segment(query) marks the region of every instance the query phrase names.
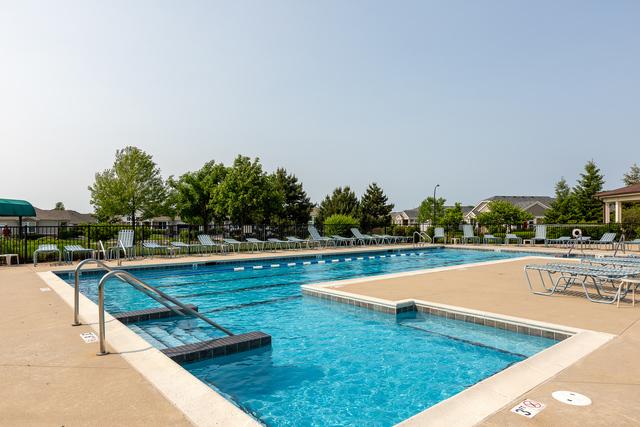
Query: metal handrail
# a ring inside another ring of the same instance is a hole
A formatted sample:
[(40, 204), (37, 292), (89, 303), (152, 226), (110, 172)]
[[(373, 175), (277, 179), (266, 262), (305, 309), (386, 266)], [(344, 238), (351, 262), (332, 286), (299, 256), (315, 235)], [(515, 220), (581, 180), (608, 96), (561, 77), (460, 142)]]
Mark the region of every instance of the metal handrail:
[(138, 289), (139, 286), (146, 291), (151, 292), (181, 308), (184, 312), (200, 319), (219, 330), (230, 336), (234, 335), (232, 332), (174, 298), (135, 277), (129, 273), (123, 270), (111, 270), (102, 277), (98, 285), (99, 313), (99, 328), (100, 350), (99, 355), (109, 354), (106, 350), (105, 339), (104, 289), (107, 280), (112, 277), (116, 277)]
[[(230, 336), (234, 335), (232, 332), (173, 297), (142, 281), (131, 274), (123, 270), (114, 270), (101, 260), (93, 259), (87, 259), (80, 262), (75, 270), (74, 285), (74, 326), (80, 325), (79, 319), (79, 273), (82, 267), (91, 262), (108, 271), (99, 281), (98, 288), (100, 351), (99, 355), (107, 354), (106, 350), (105, 341), (104, 298), (104, 287), (108, 278), (115, 277), (128, 284), (150, 297), (181, 316), (190, 315), (198, 318), (210, 325)], [(176, 309), (177, 305), (181, 310)]]
[[(425, 232), (420, 232), (416, 231), (413, 233), (414, 241), (415, 241), (416, 234), (418, 237), (418, 241), (413, 244), (416, 246), (421, 243), (432, 243), (432, 240), (430, 236)], [(428, 239), (428, 242), (425, 240)]]

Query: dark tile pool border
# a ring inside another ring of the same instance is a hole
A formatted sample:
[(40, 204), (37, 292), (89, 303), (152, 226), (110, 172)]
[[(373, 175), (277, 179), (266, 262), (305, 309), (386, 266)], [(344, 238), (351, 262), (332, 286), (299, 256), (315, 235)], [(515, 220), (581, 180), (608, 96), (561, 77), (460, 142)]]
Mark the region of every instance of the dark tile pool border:
[(333, 302), (345, 304), (393, 315), (408, 312), (418, 312), (443, 317), (448, 319), (457, 320), (510, 331), (522, 334), (546, 338), (561, 341), (574, 335), (573, 332), (550, 329), (536, 326), (530, 324), (492, 317), (479, 315), (462, 311), (444, 308), (424, 303), (408, 302), (403, 302), (396, 305), (386, 304), (363, 300), (356, 298), (332, 294), (307, 288), (302, 288), (302, 294), (315, 297)]

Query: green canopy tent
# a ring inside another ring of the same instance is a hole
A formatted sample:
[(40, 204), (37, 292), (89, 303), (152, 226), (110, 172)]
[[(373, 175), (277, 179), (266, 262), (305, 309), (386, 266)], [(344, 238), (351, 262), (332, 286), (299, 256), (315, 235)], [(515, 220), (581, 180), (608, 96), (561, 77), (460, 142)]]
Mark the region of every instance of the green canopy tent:
[(5, 199), (0, 199), (0, 217), (19, 217), (19, 228), (21, 236), (22, 234), (22, 217), (35, 217), (36, 213), (34, 207), (28, 202), (23, 200)]

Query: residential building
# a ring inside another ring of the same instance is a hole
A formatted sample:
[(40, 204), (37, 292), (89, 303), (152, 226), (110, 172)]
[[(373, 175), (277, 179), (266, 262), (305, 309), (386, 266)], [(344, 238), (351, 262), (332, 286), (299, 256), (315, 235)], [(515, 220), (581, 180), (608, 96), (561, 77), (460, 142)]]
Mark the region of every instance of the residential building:
[(493, 201), (499, 200), (508, 202), (522, 209), (534, 216), (533, 222), (538, 223), (543, 219), (547, 210), (551, 208), (551, 206), (555, 199), (547, 196), (493, 196), (481, 201), (464, 216), (465, 222), (473, 222), (480, 213), (490, 211), (489, 204)]

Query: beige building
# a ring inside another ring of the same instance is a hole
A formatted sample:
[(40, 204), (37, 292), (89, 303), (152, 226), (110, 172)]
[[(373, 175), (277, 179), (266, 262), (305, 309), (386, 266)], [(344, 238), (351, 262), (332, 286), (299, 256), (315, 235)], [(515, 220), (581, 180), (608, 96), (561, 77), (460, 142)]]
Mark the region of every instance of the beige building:
[(640, 183), (608, 191), (601, 192), (596, 194), (596, 197), (601, 200), (604, 204), (603, 214), (605, 223), (611, 223), (611, 213), (614, 213), (614, 222), (618, 223), (622, 222), (622, 215), (623, 203), (640, 203)]

